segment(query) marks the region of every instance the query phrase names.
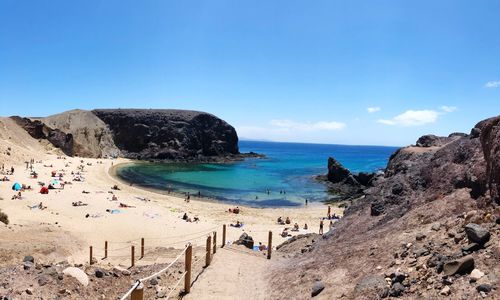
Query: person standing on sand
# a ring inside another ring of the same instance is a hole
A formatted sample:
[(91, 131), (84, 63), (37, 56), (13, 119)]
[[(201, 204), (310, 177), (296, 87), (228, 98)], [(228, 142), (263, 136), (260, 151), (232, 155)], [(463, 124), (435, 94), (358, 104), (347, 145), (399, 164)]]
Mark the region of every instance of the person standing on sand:
[(323, 235), (323, 220), (320, 221), (319, 234), (322, 235)]
[(308, 199), (306, 197), (305, 202), (306, 207), (308, 204)]
[(328, 219), (331, 219), (331, 206), (328, 206), (328, 214), (327, 215)]

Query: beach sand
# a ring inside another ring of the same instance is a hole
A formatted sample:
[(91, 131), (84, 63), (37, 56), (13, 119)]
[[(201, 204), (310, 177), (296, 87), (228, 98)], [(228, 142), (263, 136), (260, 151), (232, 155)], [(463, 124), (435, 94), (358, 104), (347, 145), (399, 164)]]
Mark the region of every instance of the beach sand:
[[(327, 214), (327, 207), (320, 203), (310, 203), (308, 207), (290, 208), (255, 208), (240, 206), (240, 214), (229, 213), (228, 209), (234, 206), (220, 202), (199, 200), (194, 197), (188, 204), (181, 198), (162, 194), (127, 185), (110, 175), (110, 168), (120, 163), (127, 163), (127, 159), (89, 159), (65, 157), (61, 158), (51, 154), (44, 154), (42, 162), (34, 164), (34, 169), (39, 175), (37, 179), (30, 178), (30, 172), (24, 163), (15, 165), (15, 174), (9, 177), (10, 181), (0, 183), (0, 207), (9, 217), (10, 225), (1, 229), (13, 233), (34, 232), (38, 230), (42, 233), (37, 239), (38, 243), (52, 244), (57, 232), (68, 238), (56, 240), (63, 256), (71, 262), (84, 263), (88, 260), (89, 246), (93, 246), (95, 256), (103, 255), (104, 242), (109, 241), (110, 256), (128, 256), (130, 252), (130, 245), (140, 246), (140, 239), (144, 237), (146, 251), (159, 247), (183, 248), (188, 241), (196, 245), (204, 245), (208, 234), (213, 231), (218, 231), (218, 243), (222, 241), (222, 226), (227, 223), (227, 241), (235, 241), (245, 231), (257, 242), (267, 243), (269, 230), (273, 231), (273, 246), (278, 245), (287, 239), (279, 235), (285, 226), (276, 224), (276, 220), (279, 216), (291, 218), (292, 223), (297, 222), (301, 227), (307, 222), (310, 230), (290, 233), (318, 232), (319, 226), (319, 219)], [(65, 174), (62, 179), (71, 182), (62, 189), (49, 190), (49, 194), (40, 194), (39, 180), (47, 184), (55, 178), (50, 177), (52, 171)], [(31, 186), (34, 190), (22, 192), (22, 200), (10, 200), (15, 193), (11, 188), (15, 182)], [(77, 172), (80, 165), (84, 165), (83, 182), (74, 181), (71, 172)], [(200, 218), (199, 222), (187, 222), (181, 219), (185, 211), (192, 219), (195, 215)], [(243, 228), (234, 228), (228, 225), (237, 221), (244, 223)], [(72, 202), (81, 201), (89, 205), (76, 207), (72, 206)], [(47, 209), (29, 208), (35, 206), (41, 201)], [(133, 208), (119, 208), (119, 202), (135, 207)], [(121, 211), (115, 214), (107, 213), (106, 209)], [(110, 188), (117, 184), (121, 190), (115, 191)], [(119, 201), (111, 201), (113, 194), (117, 197)], [(335, 213), (341, 213), (340, 209), (332, 208)], [(138, 198), (145, 198), (150, 201), (144, 201)], [(329, 227), (325, 221), (325, 230)], [(53, 233), (48, 235), (42, 232)]]

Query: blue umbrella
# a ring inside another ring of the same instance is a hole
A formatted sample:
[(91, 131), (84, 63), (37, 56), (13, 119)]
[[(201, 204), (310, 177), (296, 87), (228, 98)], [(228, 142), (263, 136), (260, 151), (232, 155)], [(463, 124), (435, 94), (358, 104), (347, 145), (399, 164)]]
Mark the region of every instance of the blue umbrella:
[(21, 190), (22, 186), (18, 183), (16, 183), (12, 186), (12, 190), (18, 191)]

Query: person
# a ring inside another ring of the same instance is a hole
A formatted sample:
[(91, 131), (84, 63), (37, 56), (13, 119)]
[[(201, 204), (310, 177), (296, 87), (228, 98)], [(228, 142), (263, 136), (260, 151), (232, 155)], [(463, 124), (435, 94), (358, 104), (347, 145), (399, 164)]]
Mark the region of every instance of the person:
[(258, 246), (259, 251), (264, 251), (268, 248), (260, 242), (259, 243), (259, 248)]
[(331, 219), (331, 206), (328, 206), (328, 214), (327, 215), (328, 219)]
[(287, 224), (291, 224), (291, 221), (289, 217), (286, 217), (285, 223)]
[(281, 236), (283, 237), (287, 237), (288, 235), (288, 231), (286, 228), (282, 231)]
[(114, 194), (113, 193), (111, 201), (117, 201), (118, 199), (116, 195)]
[(332, 230), (333, 228), (333, 221), (330, 221), (329, 228), (329, 230)]
[(295, 223), (294, 226), (294, 231), (299, 231), (299, 227), (298, 223)]
[(306, 222), (304, 225), (304, 230), (308, 230), (308, 226)]
[(320, 221), (319, 234), (322, 235), (323, 235), (323, 220)]
[(284, 225), (284, 223), (282, 217), (280, 217), (282, 216), (278, 217), (277, 222), (278, 224), (283, 225)]
[(11, 175), (15, 174), (14, 173), (14, 167), (11, 167)]
[(308, 199), (306, 197), (305, 202), (306, 207), (308, 204)]
[(186, 214), (185, 212), (182, 218), (183, 220), (187, 220), (188, 218), (187, 212)]

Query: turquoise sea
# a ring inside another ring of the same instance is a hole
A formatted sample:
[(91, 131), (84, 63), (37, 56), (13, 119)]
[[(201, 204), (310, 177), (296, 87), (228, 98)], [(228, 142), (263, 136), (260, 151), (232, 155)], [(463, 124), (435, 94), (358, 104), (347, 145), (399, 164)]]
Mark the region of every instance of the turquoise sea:
[(314, 176), (327, 173), (327, 160), (329, 156), (333, 156), (352, 172), (369, 171), (375, 171), (385, 168), (389, 157), (397, 148), (380, 146), (359, 146), (271, 142), (239, 141), (240, 152), (254, 152), (267, 155), (265, 159), (252, 158), (242, 161), (227, 163), (204, 163), (200, 164), (190, 163), (160, 163), (140, 162), (118, 166), (116, 172), (120, 178), (135, 185), (162, 190), (170, 188), (177, 193), (189, 193), (195, 197), (199, 192), (203, 196), (238, 204), (244, 204), (259, 207), (302, 206), (307, 198), (310, 201), (323, 201), (336, 197), (327, 192), (325, 185), (314, 180)]

